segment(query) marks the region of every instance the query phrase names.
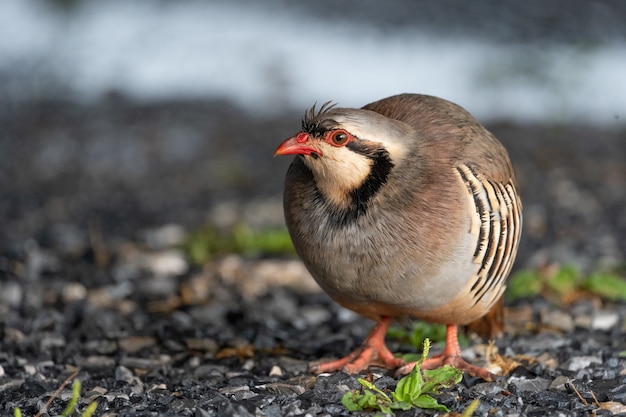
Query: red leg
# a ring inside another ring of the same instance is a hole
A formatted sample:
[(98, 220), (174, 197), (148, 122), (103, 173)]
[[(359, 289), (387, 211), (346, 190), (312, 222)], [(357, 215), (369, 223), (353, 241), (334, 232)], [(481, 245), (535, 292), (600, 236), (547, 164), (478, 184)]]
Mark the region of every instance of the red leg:
[[(443, 352), (440, 354), (427, 359), (422, 364), (421, 369), (435, 369), (447, 365), (453, 366), (473, 376), (479, 377), (487, 381), (495, 381), (496, 375), (484, 369), (470, 364), (461, 357), (461, 351), (458, 342), (457, 325), (447, 325), (446, 334), (446, 344)], [(415, 367), (415, 363), (410, 363), (400, 367), (395, 374), (405, 374), (410, 372)]]
[(394, 357), (387, 347), (384, 340), (387, 330), (391, 322), (391, 318), (387, 317), (383, 317), (376, 324), (360, 347), (345, 357), (337, 360), (315, 364), (310, 367), (310, 371), (316, 374), (341, 370), (347, 373), (354, 374), (366, 369), (371, 365), (394, 369), (405, 365), (405, 362), (401, 359)]

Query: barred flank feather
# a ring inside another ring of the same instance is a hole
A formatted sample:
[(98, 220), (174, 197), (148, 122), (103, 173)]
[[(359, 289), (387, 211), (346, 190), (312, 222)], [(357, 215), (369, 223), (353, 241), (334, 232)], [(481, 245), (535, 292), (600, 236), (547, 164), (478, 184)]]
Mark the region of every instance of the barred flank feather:
[(508, 275), (514, 262), (520, 237), (522, 224), (521, 213), (521, 204), (512, 180), (505, 184), (492, 181), (483, 178), (466, 165), (462, 164), (457, 167), (458, 174), (467, 187), (469, 200), (474, 208), (472, 215), (471, 232), (476, 238), (476, 247), (473, 258), (476, 268), (472, 278), (471, 295), (474, 305), (480, 302), (490, 305), (496, 302), (504, 290), (504, 281)]

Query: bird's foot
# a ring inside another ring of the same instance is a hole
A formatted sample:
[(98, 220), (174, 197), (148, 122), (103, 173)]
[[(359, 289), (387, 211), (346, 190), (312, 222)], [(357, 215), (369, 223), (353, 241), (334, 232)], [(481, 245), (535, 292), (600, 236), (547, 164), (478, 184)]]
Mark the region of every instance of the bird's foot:
[(407, 364), (401, 358), (395, 358), (391, 352), (384, 346), (374, 346), (366, 343), (359, 348), (343, 358), (311, 365), (309, 369), (312, 373), (318, 374), (327, 372), (342, 371), (351, 374), (356, 374), (366, 369), (370, 366), (379, 366), (384, 368), (395, 369)]
[[(466, 361), (459, 355), (448, 355), (445, 351), (442, 354), (429, 358), (422, 362), (421, 369), (424, 370), (436, 369), (445, 365), (449, 365), (455, 367), (463, 372), (475, 377), (477, 377), (489, 382), (497, 380), (497, 375), (494, 374), (483, 368), (471, 364)], [(411, 372), (415, 366), (417, 362), (412, 362), (398, 368), (396, 372), (396, 376), (407, 374)]]
[(406, 362), (401, 359), (394, 357), (384, 342), (384, 338), (391, 319), (387, 318), (383, 318), (377, 323), (361, 346), (350, 354), (343, 358), (336, 360), (313, 364), (309, 368), (310, 372), (317, 374), (328, 372), (341, 371), (351, 374), (355, 374), (371, 366), (378, 366), (391, 369), (395, 369), (406, 365)]
[[(461, 356), (461, 351), (458, 342), (457, 332), (458, 330), (456, 325), (448, 325), (446, 329), (446, 344), (443, 352), (440, 354), (427, 359), (422, 362), (421, 369), (425, 370), (434, 369), (447, 365), (453, 366), (462, 371), (472, 376), (478, 377), (486, 381), (492, 381), (496, 380), (497, 376), (483, 368), (472, 365), (466, 361)], [(417, 363), (415, 362), (404, 365), (397, 369), (396, 375), (403, 375), (411, 372)]]

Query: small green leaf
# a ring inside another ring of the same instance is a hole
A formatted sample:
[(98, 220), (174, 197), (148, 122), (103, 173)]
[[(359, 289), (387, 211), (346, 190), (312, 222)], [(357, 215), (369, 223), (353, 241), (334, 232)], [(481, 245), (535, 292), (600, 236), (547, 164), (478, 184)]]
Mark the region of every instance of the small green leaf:
[(448, 388), (458, 383), (462, 380), (462, 372), (458, 369), (449, 365), (444, 365), (443, 367), (435, 369), (423, 371), (425, 382), (422, 391), (425, 393), (439, 393), (442, 388)]
[(547, 280), (547, 287), (551, 290), (560, 295), (563, 295), (575, 289), (578, 285), (580, 275), (578, 270), (572, 266), (563, 266), (552, 276)]
[(375, 392), (382, 397), (387, 401), (391, 402), (391, 399), (381, 390), (372, 383), (364, 379), (360, 378), (356, 380), (360, 383), (360, 384), (369, 389)]
[(402, 378), (398, 383), (395, 390), (392, 394), (395, 401), (404, 401), (412, 404), (419, 396), (422, 392), (422, 387), (424, 383), (421, 371), (418, 363), (409, 374)]
[(393, 409), (404, 410), (408, 410), (414, 407), (414, 405), (410, 403), (403, 401), (395, 401), (391, 403), (390, 406)]
[(349, 391), (344, 394), (342, 398), (342, 403), (347, 410), (352, 411), (360, 411), (362, 410), (355, 400), (355, 396), (356, 396), (355, 392)]
[(379, 404), (377, 396), (371, 391), (365, 390), (361, 398), (356, 403), (363, 409), (380, 409)]
[(507, 299), (511, 301), (527, 297), (533, 297), (539, 295), (543, 287), (543, 283), (541, 277), (537, 271), (531, 270), (520, 270), (511, 276), (508, 281), (506, 295)]
[(582, 288), (588, 291), (614, 301), (626, 301), (626, 279), (614, 273), (602, 272), (596, 272), (587, 277), (582, 283)]
[(438, 403), (436, 399), (427, 394), (422, 394), (417, 400), (414, 405), (420, 408), (427, 409), (434, 409), (434, 410), (446, 412), (450, 410), (445, 406)]

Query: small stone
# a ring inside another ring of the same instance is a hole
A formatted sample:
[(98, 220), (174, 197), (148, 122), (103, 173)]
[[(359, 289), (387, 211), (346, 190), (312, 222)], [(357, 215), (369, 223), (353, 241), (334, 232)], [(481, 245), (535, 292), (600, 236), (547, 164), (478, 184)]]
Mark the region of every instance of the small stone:
[(293, 374), (301, 374), (306, 373), (309, 366), (309, 362), (305, 360), (302, 360), (289, 357), (281, 357), (280, 360), (281, 369), (288, 373)]
[(4, 328), (4, 342), (7, 343), (18, 343), (22, 342), (25, 338), (26, 337), (24, 333), (18, 329), (9, 327), (5, 327), (7, 328)]
[(122, 381), (127, 383), (130, 384), (132, 383), (134, 379), (134, 375), (132, 371), (124, 366), (118, 366), (115, 370), (115, 379), (118, 381)]
[(231, 397), (232, 400), (237, 401), (245, 400), (251, 398), (255, 397), (259, 394), (251, 391), (248, 385), (242, 385), (244, 386), (226, 387), (222, 388), (218, 390), (220, 393)]
[(65, 338), (61, 335), (52, 333), (48, 333), (40, 340), (40, 348), (44, 350), (59, 348), (66, 347), (66, 342)]
[(257, 407), (254, 414), (258, 417), (282, 417), (285, 415), (281, 410), (280, 405), (276, 404), (277, 403), (272, 403), (267, 406), (263, 407)]
[(255, 366), (255, 361), (252, 359), (247, 359), (242, 366), (242, 370), (243, 369), (247, 371), (251, 371)]
[(113, 272), (115, 279), (120, 282), (127, 281), (138, 277), (142, 271), (146, 272), (160, 278), (168, 278), (184, 274), (188, 270), (189, 265), (182, 251), (171, 249), (154, 252), (149, 252), (137, 250), (130, 251), (114, 267)]
[[(171, 275), (154, 275), (148, 279), (142, 280), (142, 283), (138, 289), (142, 294), (151, 299), (159, 300), (166, 299), (171, 295), (176, 293), (178, 284), (172, 277)], [(167, 306), (160, 308), (167, 310)], [(163, 304), (166, 301), (159, 301)]]
[(118, 351), (118, 346), (116, 342), (109, 340), (92, 340), (85, 342), (84, 347), (85, 351), (101, 354), (110, 354), (114, 353)]
[(63, 301), (67, 303), (74, 302), (82, 300), (86, 298), (88, 293), (86, 287), (82, 283), (76, 282), (67, 282), (63, 287), (61, 296)]
[(195, 408), (195, 401), (191, 399), (174, 399), (169, 405), (170, 411), (176, 415), (188, 415), (186, 412)]
[(38, 280), (43, 272), (58, 270), (61, 263), (58, 257), (49, 250), (41, 249), (38, 243), (34, 240), (30, 240), (25, 243), (24, 248), (26, 255), (26, 278), (31, 281)]
[(499, 385), (492, 383), (478, 383), (470, 388), (470, 391), (479, 394), (483, 396), (493, 397), (493, 396), (501, 393), (503, 389)]
[(201, 365), (194, 369), (194, 377), (202, 379), (212, 376), (224, 376), (228, 370), (226, 366), (215, 364), (205, 364)]
[(619, 322), (619, 313), (610, 311), (599, 311), (593, 316), (591, 324), (591, 328), (597, 330), (601, 330), (608, 331), (615, 327)]
[[(288, 379), (284, 382), (294, 385), (298, 385), (304, 387), (306, 391), (312, 389), (315, 387), (316, 377), (308, 375), (299, 375)], [(338, 385), (337, 389), (341, 389)], [(347, 388), (346, 392), (349, 390)]]
[(112, 402), (112, 401), (121, 399), (124, 400), (128, 401), (130, 399), (129, 398), (128, 394), (121, 392), (110, 392), (108, 393), (103, 395), (104, 398), (106, 398), (108, 402)]
[(118, 341), (119, 348), (124, 351), (131, 353), (136, 353), (142, 350), (156, 345), (157, 341), (155, 337), (139, 336), (131, 336), (125, 338)]
[(149, 247), (153, 249), (163, 249), (177, 245), (183, 242), (186, 236), (185, 230), (182, 226), (175, 224), (168, 224), (156, 228), (145, 230), (143, 234), (144, 239)]
[(551, 310), (553, 311), (543, 312), (541, 318), (542, 323), (546, 326), (567, 332), (571, 331), (574, 327), (574, 321), (571, 315), (565, 311), (557, 310)]
[(84, 393), (84, 397), (90, 402), (100, 397), (101, 397), (109, 391), (106, 388), (98, 386), (97, 386)]
[(574, 320), (575, 326), (579, 328), (588, 329), (592, 327), (593, 322), (593, 318), (589, 315), (582, 315), (580, 316), (576, 316)]
[(297, 401), (292, 401), (287, 404), (282, 411), (284, 412), (286, 416), (298, 416), (303, 414), (303, 410), (300, 408), (301, 404), (301, 400), (295, 400)]
[(544, 391), (550, 386), (550, 381), (543, 378), (536, 378), (530, 379), (513, 377), (509, 379), (509, 383), (514, 385), (520, 392), (528, 391), (531, 392), (537, 392)]
[(615, 401), (619, 401), (626, 404), (626, 385), (622, 384), (618, 384), (617, 386), (611, 389), (610, 390), (610, 399)]
[(326, 307), (318, 305), (313, 305), (309, 306), (304, 306), (300, 308), (299, 313), (306, 325), (312, 327), (317, 326), (327, 321), (331, 318), (332, 314)]
[(601, 364), (602, 360), (598, 357), (590, 356), (575, 356), (570, 358), (565, 362), (563, 363), (562, 368), (569, 370), (574, 372), (582, 370), (587, 370), (591, 364)]
[(317, 391), (331, 391), (335, 390), (337, 386), (342, 384), (345, 385), (351, 389), (356, 389), (360, 387), (360, 385), (355, 378), (351, 376), (340, 372), (330, 374), (321, 374), (317, 376), (314, 388)]
[(100, 369), (113, 368), (117, 365), (115, 359), (107, 356), (97, 355), (91, 355), (90, 357), (84, 358), (80, 361), (77, 360), (80, 366), (84, 367), (88, 369)]
[(568, 384), (572, 381), (571, 379), (565, 376), (561, 375), (562, 376), (557, 376), (550, 384), (548, 388), (548, 389), (552, 389), (562, 391), (566, 391), (568, 390), (567, 385)]
[(144, 267), (156, 275), (161, 276), (175, 276), (184, 274), (188, 270), (189, 266), (187, 261), (182, 251), (178, 250), (165, 250), (153, 254), (147, 255), (144, 260)]
[(130, 368), (149, 369), (154, 369), (171, 362), (171, 357), (168, 355), (160, 355), (159, 358), (149, 358), (129, 357), (125, 357), (120, 360), (120, 365), (122, 365)]
[(45, 361), (38, 362), (36, 365), (37, 370), (41, 373), (44, 373), (48, 371), (53, 368), (54, 368), (55, 364), (56, 363), (51, 360), (43, 360)]
[(298, 385), (294, 385), (285, 383), (270, 383), (263, 386), (266, 390), (276, 394), (290, 396), (294, 395), (295, 396), (303, 394), (307, 390), (303, 387)]
[(218, 408), (217, 417), (254, 417), (244, 406), (240, 405), (235, 405), (230, 402)]
[(221, 393), (221, 394), (228, 395), (232, 395), (239, 392), (244, 391), (250, 391), (250, 387), (246, 385), (241, 385), (243, 386), (225, 387), (221, 388), (217, 391)]
[[(278, 377), (283, 376), (283, 372), (281, 368), (279, 366), (275, 365), (273, 365), (270, 370), (268, 375), (271, 377)], [(0, 375), (1, 377), (1, 373)]]
[(186, 338), (184, 340), (186, 345), (188, 349), (197, 351), (206, 352), (214, 354), (220, 349), (217, 343), (214, 339), (208, 338), (197, 339), (195, 338)]
[(22, 395), (29, 397), (38, 397), (51, 390), (51, 387), (46, 383), (42, 381), (38, 381), (34, 379), (31, 379), (26, 381), (21, 385), (20, 390)]
[(214, 413), (210, 413), (206, 410), (200, 407), (196, 406), (195, 408), (195, 412), (194, 417), (213, 417)]
[(546, 352), (536, 357), (537, 362), (547, 369), (553, 370), (557, 368), (558, 364), (557, 360), (550, 354)]
[(22, 287), (18, 282), (10, 281), (11, 282), (0, 283), (0, 304), (5, 304), (12, 307), (17, 308), (21, 304), (23, 297), (23, 291)]
[(167, 390), (167, 386), (165, 383), (161, 383), (159, 384), (155, 384), (150, 387), (148, 391), (149, 392), (156, 392), (165, 391)]

